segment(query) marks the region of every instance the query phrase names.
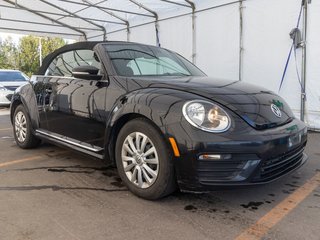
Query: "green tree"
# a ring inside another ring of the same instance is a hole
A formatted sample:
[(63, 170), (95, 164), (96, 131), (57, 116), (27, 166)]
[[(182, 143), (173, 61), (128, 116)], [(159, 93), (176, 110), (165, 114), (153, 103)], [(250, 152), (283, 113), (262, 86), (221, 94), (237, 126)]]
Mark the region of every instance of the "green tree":
[[(20, 39), (19, 46), (19, 60), (20, 70), (24, 72), (29, 76), (37, 72), (40, 64), (40, 42), (39, 37), (31, 36), (25, 36)], [(42, 53), (42, 59), (50, 53), (58, 48), (60, 48), (67, 43), (61, 38), (57, 38), (41, 37)]]
[(0, 38), (0, 69), (18, 69), (19, 67), (19, 55), (17, 47), (14, 43), (11, 37), (9, 37), (4, 40), (1, 40)]

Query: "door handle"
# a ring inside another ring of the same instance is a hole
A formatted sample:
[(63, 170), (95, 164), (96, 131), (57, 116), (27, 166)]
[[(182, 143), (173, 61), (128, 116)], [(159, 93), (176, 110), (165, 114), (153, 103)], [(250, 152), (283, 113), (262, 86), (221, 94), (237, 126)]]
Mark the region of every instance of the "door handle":
[(102, 81), (98, 81), (96, 84), (96, 87), (100, 88), (105, 87), (107, 87), (109, 85), (109, 81), (107, 80), (100, 80)]

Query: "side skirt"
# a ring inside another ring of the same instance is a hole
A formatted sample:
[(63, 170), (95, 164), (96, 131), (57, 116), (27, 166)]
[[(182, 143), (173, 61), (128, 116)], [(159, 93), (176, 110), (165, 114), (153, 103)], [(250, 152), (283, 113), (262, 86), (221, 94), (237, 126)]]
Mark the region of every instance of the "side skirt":
[(79, 141), (75, 139), (69, 138), (65, 136), (54, 133), (51, 132), (43, 129), (38, 129), (35, 131), (35, 135), (40, 138), (44, 140), (46, 140), (55, 144), (65, 146), (67, 147), (75, 150), (92, 156), (100, 159), (104, 159), (103, 148), (94, 145)]

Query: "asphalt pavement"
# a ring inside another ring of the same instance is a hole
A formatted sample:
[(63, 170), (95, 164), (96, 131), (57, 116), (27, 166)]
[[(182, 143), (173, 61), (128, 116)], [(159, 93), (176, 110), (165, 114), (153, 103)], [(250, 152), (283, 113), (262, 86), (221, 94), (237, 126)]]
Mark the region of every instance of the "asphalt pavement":
[(235, 189), (213, 192), (209, 194), (190, 194), (178, 192), (159, 201), (146, 201), (131, 194), (122, 183), (115, 168), (107, 167), (99, 160), (48, 144), (43, 144), (36, 149), (22, 150), (16, 146), (7, 109), (0, 109), (0, 240), (7, 240), (41, 240), (62, 240), (149, 239), (184, 239), (247, 239), (320, 240), (320, 133), (309, 133), (309, 139), (306, 151), (309, 156), (309, 162), (296, 172), (270, 184), (246, 189)]

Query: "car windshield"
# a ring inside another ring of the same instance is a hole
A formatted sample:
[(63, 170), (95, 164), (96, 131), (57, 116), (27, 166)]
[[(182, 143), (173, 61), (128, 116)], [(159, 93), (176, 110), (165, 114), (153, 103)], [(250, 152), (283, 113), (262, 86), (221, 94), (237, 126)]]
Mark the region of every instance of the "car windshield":
[(118, 44), (106, 44), (104, 45), (107, 52), (118, 75), (123, 76), (135, 76), (139, 77), (144, 76), (144, 77), (151, 76), (205, 76), (205, 74), (195, 66), (179, 55), (168, 50), (157, 47), (135, 44), (116, 43)]
[(0, 82), (4, 82), (21, 81), (27, 81), (28, 79), (24, 74), (18, 71), (0, 71)]

